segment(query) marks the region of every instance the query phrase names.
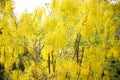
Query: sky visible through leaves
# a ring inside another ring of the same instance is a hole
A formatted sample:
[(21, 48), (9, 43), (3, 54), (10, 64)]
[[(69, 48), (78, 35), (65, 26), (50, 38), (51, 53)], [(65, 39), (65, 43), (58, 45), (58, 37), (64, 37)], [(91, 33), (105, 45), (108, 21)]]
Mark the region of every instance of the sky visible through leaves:
[(32, 13), (35, 8), (39, 8), (40, 7), (46, 8), (45, 5), (46, 3), (50, 3), (52, 1), (50, 0), (28, 0), (30, 1), (26, 0), (14, 0), (14, 12), (17, 18), (19, 18), (21, 13), (25, 12), (26, 11), (30, 13)]

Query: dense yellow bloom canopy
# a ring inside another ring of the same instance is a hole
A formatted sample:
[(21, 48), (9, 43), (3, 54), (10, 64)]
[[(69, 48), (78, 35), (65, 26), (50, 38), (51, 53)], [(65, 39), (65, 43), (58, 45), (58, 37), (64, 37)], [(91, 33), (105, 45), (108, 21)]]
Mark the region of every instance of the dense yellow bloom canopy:
[(0, 0), (0, 80), (120, 80), (120, 9), (120, 1), (113, 5), (109, 1), (105, 0), (52, 0), (51, 4), (48, 5), (48, 8), (52, 11), (47, 16), (45, 8), (35, 9), (31, 14), (26, 12), (21, 15), (19, 19), (16, 19), (15, 14), (14, 16), (13, 9), (12, 0)]

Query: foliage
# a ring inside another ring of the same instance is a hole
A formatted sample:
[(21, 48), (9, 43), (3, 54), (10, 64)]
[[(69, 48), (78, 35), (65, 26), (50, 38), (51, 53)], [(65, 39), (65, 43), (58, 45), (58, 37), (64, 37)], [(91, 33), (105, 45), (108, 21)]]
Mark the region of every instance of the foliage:
[(115, 5), (110, 4), (108, 1), (104, 0), (52, 0), (52, 2), (49, 6), (52, 12), (47, 16), (45, 9), (39, 8), (41, 9), (35, 9), (31, 14), (26, 12), (21, 15), (20, 19), (17, 20), (13, 12), (12, 4), (12, 0), (0, 0), (0, 79), (3, 80), (119, 80), (120, 78), (120, 39), (120, 3), (116, 3)]

